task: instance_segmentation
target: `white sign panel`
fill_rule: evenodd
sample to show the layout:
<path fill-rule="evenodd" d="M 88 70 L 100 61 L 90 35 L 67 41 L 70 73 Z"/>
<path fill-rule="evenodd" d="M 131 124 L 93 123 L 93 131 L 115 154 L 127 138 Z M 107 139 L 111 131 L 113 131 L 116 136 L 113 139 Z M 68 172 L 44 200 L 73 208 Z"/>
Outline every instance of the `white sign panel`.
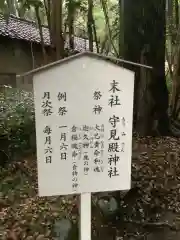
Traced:
<path fill-rule="evenodd" d="M 78 58 L 72 59 L 66 62 L 58 64 L 47 69 L 36 73 L 34 77 L 35 110 L 36 118 L 37 149 L 39 196 L 64 195 L 78 193 L 120 190 L 130 189 L 131 175 L 132 131 L 133 105 L 134 73 L 130 71 L 95 57 L 83 55 Z"/>

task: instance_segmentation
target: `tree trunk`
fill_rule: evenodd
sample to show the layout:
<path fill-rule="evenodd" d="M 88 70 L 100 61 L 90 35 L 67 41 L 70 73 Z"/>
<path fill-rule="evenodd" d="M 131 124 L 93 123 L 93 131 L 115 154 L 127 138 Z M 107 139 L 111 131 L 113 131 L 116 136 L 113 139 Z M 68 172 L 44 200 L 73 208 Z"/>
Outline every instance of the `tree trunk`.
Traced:
<path fill-rule="evenodd" d="M 69 0 L 68 5 L 68 18 L 69 34 L 69 45 L 70 49 L 74 49 L 74 11 L 75 11 L 74 7 L 73 0 Z"/>
<path fill-rule="evenodd" d="M 136 30 L 141 28 L 141 12 L 140 7 L 143 8 L 140 5 L 140 0 L 137 0 L 137 2 L 135 5 L 133 0 L 125 0 L 121 2 L 121 15 L 123 12 L 123 16 L 120 18 L 123 18 L 123 37 L 122 41 L 124 45 L 120 48 L 123 49 L 123 55 L 122 55 L 125 60 L 136 62 L 140 62 L 141 49 L 143 44 L 142 36 L 141 32 Z M 130 65 L 124 64 L 124 66 L 131 70 L 135 72 L 135 76 L 134 97 L 134 101 L 133 124 L 135 129 L 137 129 L 137 115 L 138 111 L 137 102 L 138 91 L 140 75 L 140 71 L 139 67 L 137 67 Z"/>
<path fill-rule="evenodd" d="M 174 58 L 174 68 L 172 80 L 172 90 L 170 104 L 171 113 L 171 117 L 175 119 L 175 121 L 178 116 L 179 103 L 180 89 L 180 47 L 178 47 L 180 46 L 176 47 L 176 52 Z"/>
<path fill-rule="evenodd" d="M 145 62 L 149 65 L 153 67 L 153 71 L 151 73 L 151 77 L 149 85 L 148 83 L 149 92 L 153 101 L 147 102 L 146 107 L 149 109 L 142 113 L 142 111 L 146 109 L 140 109 L 137 102 L 138 98 L 140 78 L 142 77 L 142 75 L 139 67 L 127 66 L 136 73 L 135 85 L 134 110 L 134 125 L 137 129 L 138 111 L 141 111 L 141 116 L 143 116 L 142 121 L 139 125 L 146 124 L 145 134 L 151 134 L 155 119 L 157 122 L 157 129 L 160 134 L 165 135 L 169 134 L 169 120 L 167 111 L 168 109 L 168 92 L 166 84 L 165 73 L 165 11 L 165 0 L 150 0 L 146 2 L 143 0 L 137 0 L 135 5 L 134 0 L 126 0 L 124 3 L 124 58 L 131 61 L 136 62 L 140 62 L 142 53 L 144 49 L 146 49 L 145 56 Z M 152 119 L 147 124 L 146 119 Z M 147 79 L 143 79 L 142 81 L 147 81 Z"/>
<path fill-rule="evenodd" d="M 51 27 L 50 28 L 51 30 L 52 44 L 54 48 L 54 53 L 52 57 L 53 57 L 53 61 L 56 61 L 57 58 L 56 53 L 56 1 L 54 0 L 50 2 L 51 6 L 50 22 Z"/>
<path fill-rule="evenodd" d="M 39 14 L 39 6 L 35 6 L 35 11 L 38 24 L 39 31 L 40 35 L 41 43 L 42 53 L 43 55 L 44 65 L 48 63 L 47 60 L 47 56 L 45 48 L 43 35 L 42 26 Z"/>
<path fill-rule="evenodd" d="M 179 1 L 177 0 L 175 0 L 175 13 L 176 19 L 175 20 L 177 29 L 179 26 Z"/>
<path fill-rule="evenodd" d="M 88 0 L 88 18 L 87 27 L 88 31 L 89 45 L 89 49 L 92 53 L 93 51 L 93 12 L 92 14 L 93 10 L 93 0 Z"/>
<path fill-rule="evenodd" d="M 51 46 L 53 42 L 52 40 L 53 36 L 52 38 L 52 33 L 51 18 L 51 4 L 50 0 L 44 0 L 44 4 L 47 20 L 48 26 L 50 37 Z"/>
<path fill-rule="evenodd" d="M 56 53 L 56 60 L 57 60 L 64 57 L 64 41 L 62 31 L 62 8 L 63 0 L 53 0 L 51 6 L 52 4 L 51 24 L 53 45 L 54 45 Z"/>
<path fill-rule="evenodd" d="M 168 106 L 169 100 L 168 95 L 168 91 L 166 83 L 165 72 L 165 16 L 165 12 L 166 0 L 151 0 L 149 4 L 144 3 L 144 7 L 146 7 L 146 13 L 147 17 L 146 24 L 148 25 L 144 25 L 144 29 L 147 29 L 145 33 L 145 40 L 149 45 L 149 51 L 147 54 L 147 63 L 153 67 L 152 77 L 151 82 L 150 90 L 155 103 L 154 107 L 151 108 L 152 114 L 155 113 L 158 124 L 157 126 L 158 132 L 162 135 L 169 135 L 169 127 Z M 149 16 L 149 12 L 151 12 L 152 16 Z M 151 20 L 154 19 L 154 21 Z"/>
<path fill-rule="evenodd" d="M 57 60 L 64 57 L 64 43 L 62 27 L 62 8 L 63 0 L 56 0 L 56 5 L 55 3 L 56 8 L 56 12 L 55 16 L 56 22 L 55 21 L 56 27 L 56 58 Z"/>
<path fill-rule="evenodd" d="M 8 0 L 6 1 L 8 6 L 9 12 L 11 14 L 15 15 L 16 16 L 17 15 L 17 11 L 15 5 L 15 1 L 13 0 Z"/>
<path fill-rule="evenodd" d="M 124 1 L 126 0 L 120 0 L 118 1 L 119 15 L 119 30 L 120 28 L 118 39 L 118 43 L 119 57 L 122 56 L 120 57 L 124 56 L 124 52 L 123 54 L 124 50 Z"/>
<path fill-rule="evenodd" d="M 138 133 L 142 136 L 146 136 L 150 134 L 152 134 L 152 130 L 154 130 L 153 119 L 153 115 L 149 114 L 151 113 L 151 107 L 153 103 L 153 100 L 150 93 L 149 92 L 149 87 L 151 79 L 151 73 L 149 69 L 146 69 L 142 67 L 140 68 L 139 83 L 137 93 L 138 93 L 136 97 L 137 99 L 137 105 L 138 109 L 137 114 L 137 129 Z M 147 62 L 146 55 L 148 48 L 147 50 L 146 47 L 142 50 L 141 55 L 140 63 L 146 65 L 147 65 Z"/>

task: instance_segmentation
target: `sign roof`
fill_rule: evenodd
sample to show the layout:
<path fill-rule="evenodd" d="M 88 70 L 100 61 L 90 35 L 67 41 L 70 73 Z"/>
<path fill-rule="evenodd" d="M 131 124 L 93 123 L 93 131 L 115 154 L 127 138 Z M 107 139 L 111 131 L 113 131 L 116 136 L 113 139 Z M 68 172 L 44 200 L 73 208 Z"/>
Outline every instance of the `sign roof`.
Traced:
<path fill-rule="evenodd" d="M 79 53 L 68 57 L 43 66 L 32 70 L 21 75 L 20 75 L 21 77 L 29 75 L 33 75 L 39 73 L 39 72 L 48 70 L 48 69 L 59 65 L 60 66 L 65 63 L 68 63 L 69 61 L 73 61 L 81 57 L 86 56 L 93 58 L 100 59 L 98 60 L 108 61 L 113 64 L 118 65 L 121 63 L 125 63 L 131 65 L 138 66 L 136 67 L 141 67 L 149 69 L 153 69 L 151 68 L 153 67 L 145 65 L 138 63 L 133 62 L 113 57 L 107 56 L 101 54 L 95 53 L 88 51 L 84 51 L 86 52 Z"/>

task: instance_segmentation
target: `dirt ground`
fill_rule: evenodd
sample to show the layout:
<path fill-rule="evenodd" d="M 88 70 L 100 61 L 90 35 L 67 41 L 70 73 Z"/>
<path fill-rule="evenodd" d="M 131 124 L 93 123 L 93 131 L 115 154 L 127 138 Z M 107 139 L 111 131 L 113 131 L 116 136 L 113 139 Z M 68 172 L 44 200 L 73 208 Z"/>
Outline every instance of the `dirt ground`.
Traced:
<path fill-rule="evenodd" d="M 180 239 L 180 166 L 179 162 L 180 158 L 180 140 L 173 138 L 156 138 L 149 137 L 145 138 L 133 138 L 132 176 L 132 189 L 127 193 L 118 192 L 108 194 L 116 197 L 120 209 L 110 216 L 104 216 L 96 205 L 93 205 L 93 212 L 92 227 L 93 239 L 100 239 L 109 240 L 113 239 L 126 240 L 133 240 L 137 239 L 144 240 L 173 240 Z M 76 227 L 78 220 L 78 196 L 39 198 L 37 195 L 37 173 L 36 160 L 34 156 L 29 156 L 10 165 L 5 169 L 0 169 L 0 239 L 7 239 L 16 240 L 25 239 L 29 240 L 33 239 L 42 240 L 53 239 L 53 225 L 56 220 L 63 217 L 67 216 Z M 78 239 L 76 230 L 74 234 L 70 239 Z M 98 195 L 92 198 L 97 199 Z"/>

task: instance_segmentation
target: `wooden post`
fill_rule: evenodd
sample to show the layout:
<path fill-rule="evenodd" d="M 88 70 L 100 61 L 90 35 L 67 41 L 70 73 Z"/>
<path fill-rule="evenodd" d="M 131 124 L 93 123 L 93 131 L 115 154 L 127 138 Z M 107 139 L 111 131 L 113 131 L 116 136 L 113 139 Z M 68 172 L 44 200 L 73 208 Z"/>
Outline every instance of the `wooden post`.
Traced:
<path fill-rule="evenodd" d="M 80 196 L 80 240 L 91 240 L 91 193 L 82 193 Z"/>

